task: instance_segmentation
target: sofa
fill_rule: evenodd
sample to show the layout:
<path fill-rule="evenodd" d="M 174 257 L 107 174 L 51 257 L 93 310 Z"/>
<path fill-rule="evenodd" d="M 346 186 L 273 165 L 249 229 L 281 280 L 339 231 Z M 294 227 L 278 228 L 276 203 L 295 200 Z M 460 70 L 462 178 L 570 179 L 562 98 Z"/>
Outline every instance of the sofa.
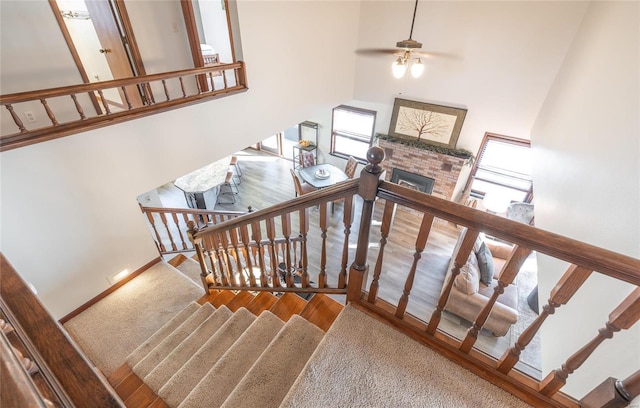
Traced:
<path fill-rule="evenodd" d="M 465 265 L 460 268 L 460 273 L 456 277 L 447 302 L 444 309 L 470 322 L 474 322 L 477 316 L 488 302 L 494 291 L 501 271 L 512 250 L 512 246 L 489 239 L 480 233 Z M 517 288 L 515 283 L 506 287 L 504 292 L 500 295 L 483 327 L 497 337 L 506 335 L 510 327 L 519 319 L 517 310 L 518 298 Z M 457 242 L 444 280 L 443 291 L 450 279 L 454 265 L 454 261 L 467 230 L 463 228 Z M 482 277 L 487 282 L 483 284 Z"/>

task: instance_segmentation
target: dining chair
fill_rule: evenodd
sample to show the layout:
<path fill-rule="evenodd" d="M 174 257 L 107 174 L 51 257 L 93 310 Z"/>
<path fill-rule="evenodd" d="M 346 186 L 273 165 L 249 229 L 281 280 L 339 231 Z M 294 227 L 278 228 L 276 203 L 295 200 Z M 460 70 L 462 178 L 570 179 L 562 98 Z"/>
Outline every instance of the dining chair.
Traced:
<path fill-rule="evenodd" d="M 301 157 L 300 155 L 301 165 L 303 168 L 308 167 L 315 165 L 315 157 L 313 153 L 314 152 L 302 152 Z"/>
<path fill-rule="evenodd" d="M 294 184 L 295 190 L 295 195 L 296 197 L 301 196 L 307 193 L 312 192 L 317 190 L 316 188 L 305 182 L 301 182 L 298 176 L 294 170 L 290 168 L 290 170 Z"/>
<path fill-rule="evenodd" d="M 355 173 L 358 165 L 358 161 L 352 156 L 350 156 L 345 166 L 344 173 L 351 179 L 355 178 Z"/>

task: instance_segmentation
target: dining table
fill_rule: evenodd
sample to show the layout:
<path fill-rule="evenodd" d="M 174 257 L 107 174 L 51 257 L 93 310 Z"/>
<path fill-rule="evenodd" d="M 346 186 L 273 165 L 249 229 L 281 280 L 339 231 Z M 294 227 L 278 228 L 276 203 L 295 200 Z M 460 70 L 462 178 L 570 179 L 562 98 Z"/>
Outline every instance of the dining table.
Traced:
<path fill-rule="evenodd" d="M 301 178 L 310 185 L 318 189 L 326 188 L 335 184 L 350 179 L 343 170 L 329 163 L 324 163 L 302 168 L 298 171 Z"/>

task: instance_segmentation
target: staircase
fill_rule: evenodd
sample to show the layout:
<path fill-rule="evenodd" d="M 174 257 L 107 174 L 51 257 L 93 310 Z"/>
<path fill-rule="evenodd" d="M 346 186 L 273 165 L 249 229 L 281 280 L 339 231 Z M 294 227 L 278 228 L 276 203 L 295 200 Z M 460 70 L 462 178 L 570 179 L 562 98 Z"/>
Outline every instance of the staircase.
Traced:
<path fill-rule="evenodd" d="M 308 302 L 291 292 L 278 297 L 263 292 L 255 296 L 245 292 L 222 291 L 214 293 L 188 305 L 128 356 L 125 363 L 108 378 L 110 382 L 127 407 L 324 407 L 336 405 L 336 398 L 345 406 L 385 406 L 530 407 L 526 403 L 474 375 L 351 305 L 344 307 L 326 295 L 316 294 Z"/>
<path fill-rule="evenodd" d="M 127 407 L 166 406 L 176 407 L 221 406 L 229 407 L 260 406 L 279 406 L 306 363 L 344 306 L 329 297 L 318 293 L 308 302 L 293 293 L 286 293 L 279 298 L 266 292 L 254 296 L 248 292 L 219 291 L 211 294 L 189 305 L 176 315 L 127 357 L 126 363 L 108 377 L 110 382 Z"/>

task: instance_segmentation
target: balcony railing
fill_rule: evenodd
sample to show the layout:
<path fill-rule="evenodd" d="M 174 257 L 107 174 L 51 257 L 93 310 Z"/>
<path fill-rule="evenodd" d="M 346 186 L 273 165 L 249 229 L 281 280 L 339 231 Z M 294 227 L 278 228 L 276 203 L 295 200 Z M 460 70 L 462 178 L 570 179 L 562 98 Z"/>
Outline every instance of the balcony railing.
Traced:
<path fill-rule="evenodd" d="M 122 79 L 4 95 L 0 96 L 0 104 L 5 107 L 9 115 L 2 114 L 2 134 L 0 138 L 0 151 L 5 151 L 97 128 L 130 120 L 246 90 L 247 86 L 244 62 L 225 64 Z M 34 126 L 43 122 L 47 123 L 43 126 Z"/>

